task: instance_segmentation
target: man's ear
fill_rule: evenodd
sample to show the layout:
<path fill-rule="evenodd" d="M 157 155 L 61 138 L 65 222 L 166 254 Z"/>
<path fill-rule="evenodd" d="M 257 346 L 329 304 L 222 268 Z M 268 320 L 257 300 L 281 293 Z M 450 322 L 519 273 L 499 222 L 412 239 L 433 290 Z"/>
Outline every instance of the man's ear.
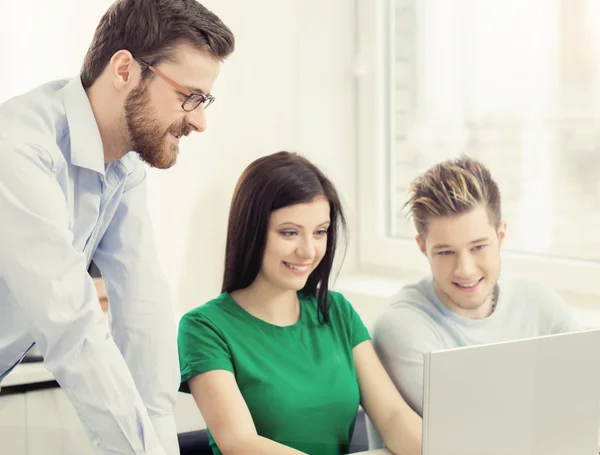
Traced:
<path fill-rule="evenodd" d="M 506 221 L 501 221 L 498 228 L 497 233 L 499 241 L 499 245 L 501 248 L 505 240 L 506 235 L 507 223 Z"/>
<path fill-rule="evenodd" d="M 126 50 L 118 50 L 111 58 L 109 65 L 109 70 L 112 82 L 115 87 L 119 89 L 128 85 L 135 84 L 141 73 L 141 71 L 136 62 L 132 54 Z"/>
<path fill-rule="evenodd" d="M 426 247 L 424 238 L 423 240 L 420 235 L 417 235 L 415 238 L 421 252 L 426 256 L 427 256 L 426 251 Z"/>

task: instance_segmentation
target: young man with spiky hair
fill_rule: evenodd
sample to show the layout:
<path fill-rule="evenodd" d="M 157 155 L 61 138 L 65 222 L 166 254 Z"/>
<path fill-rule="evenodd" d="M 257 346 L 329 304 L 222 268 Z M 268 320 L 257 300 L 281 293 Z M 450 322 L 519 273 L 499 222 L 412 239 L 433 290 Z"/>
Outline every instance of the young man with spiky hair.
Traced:
<path fill-rule="evenodd" d="M 500 250 L 507 234 L 507 222 L 502 220 L 500 191 L 489 170 L 481 163 L 465 156 L 436 164 L 412 182 L 410 198 L 407 203 L 417 230 L 416 243 L 429 262 L 432 274 L 417 283 L 405 286 L 392 298 L 390 303 L 377 319 L 373 331 L 373 340 L 377 353 L 396 386 L 411 407 L 422 417 L 423 354 L 434 351 L 574 331 L 582 329 L 563 300 L 552 290 L 526 279 L 500 275 L 501 269 Z M 369 424 L 370 448 L 383 447 L 381 440 Z"/>
<path fill-rule="evenodd" d="M 234 35 L 216 15 L 194 0 L 116 0 L 100 20 L 78 77 L 50 82 L 0 105 L 0 384 L 35 344 L 43 355 L 45 367 L 53 374 L 76 410 L 98 455 L 175 455 L 179 453 L 173 410 L 179 385 L 176 327 L 168 284 L 159 266 L 146 199 L 146 164 L 164 170 L 177 160 L 180 138 L 206 129 L 205 109 L 215 100 L 211 92 L 223 61 L 234 49 Z M 99 304 L 94 284 L 86 270 L 93 259 L 105 280 L 110 306 L 110 330 Z"/>

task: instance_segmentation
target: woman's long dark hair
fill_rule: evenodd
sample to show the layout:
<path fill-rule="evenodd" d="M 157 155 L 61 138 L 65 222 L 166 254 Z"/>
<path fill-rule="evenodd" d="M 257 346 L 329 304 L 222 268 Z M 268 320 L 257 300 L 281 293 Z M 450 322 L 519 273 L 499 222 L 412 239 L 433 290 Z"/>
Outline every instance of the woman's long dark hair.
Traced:
<path fill-rule="evenodd" d="M 294 153 L 286 152 L 279 152 L 255 160 L 245 169 L 237 183 L 233 196 L 230 209 L 226 246 L 225 267 L 222 288 L 223 292 L 231 292 L 248 287 L 253 283 L 261 269 L 266 243 L 268 225 L 271 212 L 292 205 L 309 202 L 320 196 L 329 200 L 331 225 L 328 230 L 326 252 L 320 263 L 310 275 L 302 291 L 307 296 L 317 296 L 320 320 L 323 324 L 329 322 L 328 284 L 333 265 L 338 236 L 340 232 L 346 233 L 346 223 L 337 191 L 329 179 L 313 164 L 305 158 Z"/>

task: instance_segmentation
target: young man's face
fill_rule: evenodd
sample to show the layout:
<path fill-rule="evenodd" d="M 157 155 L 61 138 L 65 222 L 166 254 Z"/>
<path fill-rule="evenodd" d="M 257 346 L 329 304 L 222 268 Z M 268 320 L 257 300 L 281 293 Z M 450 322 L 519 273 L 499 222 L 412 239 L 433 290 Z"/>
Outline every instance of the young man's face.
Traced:
<path fill-rule="evenodd" d="M 497 229 L 491 224 L 485 204 L 481 205 L 470 211 L 457 216 L 434 218 L 429 220 L 427 232 L 424 239 L 417 235 L 417 241 L 421 250 L 428 258 L 433 276 L 436 292 L 443 303 L 451 310 L 463 316 L 473 319 L 486 318 L 491 308 L 491 296 L 500 275 L 500 248 L 504 240 L 506 231 L 506 223 L 502 221 Z"/>
<path fill-rule="evenodd" d="M 154 167 L 163 169 L 171 167 L 175 163 L 179 149 L 179 138 L 195 131 L 201 132 L 206 129 L 205 108 L 201 105 L 189 113 L 181 108 L 185 98 L 173 85 L 155 75 L 151 80 L 143 82 L 128 94 L 125 104 L 125 118 L 132 150 L 138 152 L 143 160 Z M 183 42 L 174 49 L 173 56 L 176 63 L 165 62 L 156 67 L 159 71 L 188 90 L 206 95 L 210 94 L 213 84 L 219 73 L 221 64 L 218 59 Z"/>

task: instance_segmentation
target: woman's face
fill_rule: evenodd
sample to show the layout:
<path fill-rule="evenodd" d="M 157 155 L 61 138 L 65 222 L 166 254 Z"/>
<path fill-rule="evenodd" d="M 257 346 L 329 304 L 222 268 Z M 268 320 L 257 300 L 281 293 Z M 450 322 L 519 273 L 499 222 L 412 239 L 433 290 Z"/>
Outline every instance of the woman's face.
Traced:
<path fill-rule="evenodd" d="M 327 251 L 327 237 L 330 224 L 330 205 L 328 200 L 323 197 L 317 197 L 310 202 L 297 204 L 285 207 L 272 212 L 269 220 L 265 250 L 259 277 L 282 290 L 301 290 L 305 285 L 309 276 L 319 264 Z"/>

